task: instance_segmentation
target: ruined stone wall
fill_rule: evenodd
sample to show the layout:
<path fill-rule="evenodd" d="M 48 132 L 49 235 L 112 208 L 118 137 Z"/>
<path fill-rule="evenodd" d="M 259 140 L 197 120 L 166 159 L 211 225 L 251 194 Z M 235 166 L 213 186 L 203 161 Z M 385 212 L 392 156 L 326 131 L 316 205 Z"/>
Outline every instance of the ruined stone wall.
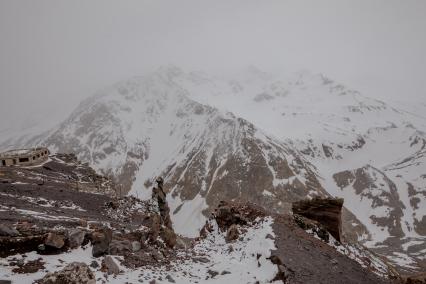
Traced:
<path fill-rule="evenodd" d="M 30 166 L 39 164 L 47 160 L 50 153 L 47 148 L 35 148 L 32 149 L 13 150 L 6 152 L 0 154 L 0 167 L 9 166 Z"/>

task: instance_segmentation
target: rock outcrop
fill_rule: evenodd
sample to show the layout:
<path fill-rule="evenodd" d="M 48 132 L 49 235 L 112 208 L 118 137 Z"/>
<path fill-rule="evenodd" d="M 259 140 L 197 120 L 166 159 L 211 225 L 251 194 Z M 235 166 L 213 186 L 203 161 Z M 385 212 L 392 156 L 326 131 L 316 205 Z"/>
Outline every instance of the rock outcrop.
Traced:
<path fill-rule="evenodd" d="M 109 275 L 112 274 L 116 275 L 120 273 L 120 269 L 119 266 L 116 261 L 112 256 L 109 255 L 105 257 L 102 263 L 102 267 L 104 268 Z"/>
<path fill-rule="evenodd" d="M 344 200 L 326 199 L 319 199 L 310 201 L 300 202 L 297 207 L 301 213 L 303 208 L 308 212 L 310 210 L 321 209 L 320 213 L 308 215 L 320 219 L 319 215 L 328 217 L 328 222 L 323 223 L 300 216 L 296 219 L 292 215 L 268 213 L 265 209 L 249 203 L 221 202 L 201 231 L 201 237 L 206 237 L 213 231 L 215 226 L 212 222 L 216 222 L 219 230 L 223 232 L 227 241 L 239 241 L 238 233 L 243 236 L 247 229 L 269 218 L 273 218 L 273 234 L 269 234 L 265 237 L 274 240 L 276 248 L 267 259 L 277 266 L 277 272 L 272 281 L 283 281 L 283 283 L 366 283 L 391 283 L 388 277 L 399 277 L 391 272 L 387 264 L 367 253 L 363 253 L 361 259 L 354 259 L 353 255 L 356 250 L 349 250 L 347 254 L 343 253 L 345 247 L 341 244 L 336 248 L 329 243 L 329 230 L 335 233 L 339 231 L 340 227 L 333 228 L 328 226 L 326 230 L 324 225 L 339 224 L 340 212 L 335 208 L 341 208 Z M 373 264 L 380 263 L 380 277 L 377 268 Z"/>
<path fill-rule="evenodd" d="M 102 228 L 102 229 L 96 231 L 91 234 L 91 241 L 93 246 L 92 249 L 92 254 L 94 257 L 98 257 L 108 253 L 110 244 L 112 239 L 112 232 L 110 229 L 106 228 Z"/>
<path fill-rule="evenodd" d="M 254 204 L 248 203 L 241 203 L 221 201 L 216 209 L 212 215 L 221 230 L 226 232 L 231 226 L 236 225 L 246 225 L 256 220 L 257 218 L 266 216 L 264 209 Z"/>
<path fill-rule="evenodd" d="M 312 220 L 319 222 L 336 240 L 341 241 L 342 231 L 342 226 L 341 215 L 344 199 L 328 198 L 315 198 L 311 200 L 304 200 L 292 203 L 292 209 L 294 214 L 300 215 Z"/>

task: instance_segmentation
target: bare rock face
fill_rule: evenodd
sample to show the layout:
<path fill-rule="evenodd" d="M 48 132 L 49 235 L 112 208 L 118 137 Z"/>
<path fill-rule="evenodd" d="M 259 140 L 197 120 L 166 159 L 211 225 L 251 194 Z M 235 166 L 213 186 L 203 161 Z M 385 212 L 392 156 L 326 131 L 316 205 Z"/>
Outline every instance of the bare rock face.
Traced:
<path fill-rule="evenodd" d="M 304 200 L 292 203 L 293 214 L 297 214 L 318 222 L 325 227 L 336 240 L 341 241 L 342 230 L 341 213 L 344 200 L 343 199 L 327 198 L 315 198 L 311 200 Z"/>
<path fill-rule="evenodd" d="M 44 278 L 39 281 L 40 284 L 55 284 L 59 283 L 68 284 L 96 284 L 95 276 L 88 266 L 84 263 L 77 262 L 73 262 L 65 267 L 63 270 L 52 273 L 48 273 Z"/>

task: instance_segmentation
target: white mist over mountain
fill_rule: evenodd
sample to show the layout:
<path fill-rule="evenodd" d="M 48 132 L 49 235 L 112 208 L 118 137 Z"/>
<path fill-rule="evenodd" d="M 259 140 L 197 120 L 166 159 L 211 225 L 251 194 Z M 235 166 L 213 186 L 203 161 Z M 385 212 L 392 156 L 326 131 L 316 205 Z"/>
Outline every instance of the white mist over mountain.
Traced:
<path fill-rule="evenodd" d="M 205 70 L 211 73 L 233 77 L 226 73 L 251 64 L 276 75 L 282 70 L 295 71 L 305 68 L 314 72 L 320 72 L 371 97 L 405 100 L 424 100 L 426 87 L 423 78 L 426 73 L 426 20 L 423 16 L 426 6 L 424 1 L 301 1 L 216 1 L 208 3 L 190 0 L 176 2 L 162 1 L 89 1 L 5 1 L 0 2 L 0 32 L 2 39 L 0 54 L 0 130 L 7 128 L 17 130 L 32 123 L 42 124 L 48 126 L 66 117 L 79 102 L 103 86 L 134 76 L 148 73 L 163 65 L 173 64 L 188 70 Z"/>

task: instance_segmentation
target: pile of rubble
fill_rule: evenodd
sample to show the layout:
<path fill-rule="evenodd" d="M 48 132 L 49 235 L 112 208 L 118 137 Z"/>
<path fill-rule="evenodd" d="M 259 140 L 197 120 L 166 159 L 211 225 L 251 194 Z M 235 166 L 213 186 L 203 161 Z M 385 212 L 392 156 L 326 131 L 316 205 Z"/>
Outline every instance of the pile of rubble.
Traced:
<path fill-rule="evenodd" d="M 221 202 L 203 227 L 198 238 L 186 239 L 176 234 L 173 229 L 163 224 L 155 203 L 131 197 L 111 199 L 103 204 L 104 221 L 83 221 L 73 228 L 60 227 L 46 228 L 23 222 L 12 225 L 0 225 L 0 251 L 9 262 L 10 271 L 15 274 L 49 272 L 36 278 L 38 284 L 67 283 L 85 283 L 108 282 L 111 277 L 120 283 L 136 281 L 164 281 L 180 283 L 198 283 L 210 280 L 230 283 L 280 281 L 284 283 L 404 283 L 402 278 L 378 257 L 359 247 L 344 244 L 334 237 L 334 233 L 339 231 L 340 201 L 332 199 L 310 200 L 296 203 L 293 207 L 298 214 L 289 215 L 271 214 L 261 207 L 249 203 Z M 63 263 L 61 270 L 53 272 L 56 268 L 48 256 L 58 255 L 57 261 Z M 59 259 L 68 254 L 74 254 L 72 262 Z M 405 283 L 417 283 L 411 277 Z M 80 255 L 84 255 L 80 261 L 76 261 Z M 317 216 L 330 216 L 321 219 Z"/>
<path fill-rule="evenodd" d="M 18 223 L 13 226 L 0 224 L 0 256 L 5 257 L 19 253 L 23 254 L 34 251 L 41 255 L 60 254 L 78 248 L 91 248 L 93 257 L 102 258 L 100 269 L 109 274 L 119 274 L 119 266 L 111 255 L 123 257 L 121 265 L 132 268 L 148 265 L 165 265 L 176 255 L 177 247 L 186 248 L 185 241 L 176 235 L 173 230 L 161 224 L 160 215 L 156 212 L 155 205 L 147 201 L 142 201 L 133 197 L 123 197 L 125 198 L 110 201 L 105 204 L 106 212 L 115 222 L 82 222 L 80 226 L 73 228 L 56 227 L 52 228 L 42 228 L 29 223 Z M 22 261 L 18 262 L 12 260 L 11 265 L 16 266 L 15 273 L 26 273 L 29 267 L 34 272 L 45 267 Z M 74 264 L 64 269 L 67 273 L 76 269 L 88 275 L 85 279 L 92 279 L 86 269 L 80 264 Z M 59 279 L 57 274 L 48 274 L 41 283 L 55 283 L 53 279 Z M 121 226 L 123 221 L 127 225 Z"/>

